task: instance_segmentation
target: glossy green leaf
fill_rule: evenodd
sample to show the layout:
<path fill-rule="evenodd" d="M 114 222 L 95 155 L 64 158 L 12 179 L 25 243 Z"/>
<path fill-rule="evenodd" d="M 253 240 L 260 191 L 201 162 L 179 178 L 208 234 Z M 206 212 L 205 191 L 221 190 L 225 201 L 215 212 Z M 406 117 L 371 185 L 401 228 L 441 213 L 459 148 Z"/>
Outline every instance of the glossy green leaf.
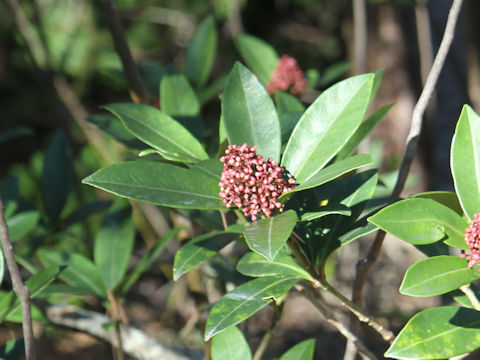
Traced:
<path fill-rule="evenodd" d="M 257 278 L 239 286 L 232 291 L 226 294 L 213 306 L 208 317 L 205 332 L 205 341 L 207 341 L 213 336 L 239 323 L 253 315 L 274 300 L 279 298 L 290 290 L 301 278 L 290 276 L 266 276 L 268 277 Z"/>
<path fill-rule="evenodd" d="M 305 112 L 294 129 L 286 147 L 282 161 L 282 165 L 293 174 L 300 184 L 327 164 L 346 143 L 360 125 L 367 109 L 368 101 L 372 88 L 374 74 L 366 74 L 349 78 L 331 87 L 322 93 Z"/>
<path fill-rule="evenodd" d="M 313 358 L 315 347 L 315 339 L 308 339 L 292 347 L 288 350 L 281 356 L 279 360 L 312 360 Z"/>
<path fill-rule="evenodd" d="M 202 161 L 198 163 L 191 167 L 192 172 L 193 171 L 197 171 L 203 174 L 211 177 L 217 180 L 219 182 L 221 178 L 221 174 L 223 170 L 223 163 L 222 163 L 217 159 L 207 159 L 209 160 Z"/>
<path fill-rule="evenodd" d="M 110 207 L 112 203 L 111 201 L 104 201 L 103 200 L 84 204 L 79 207 L 70 215 L 66 218 L 64 223 L 66 227 L 67 227 L 76 223 L 82 222 L 89 218 L 89 217 L 104 211 Z"/>
<path fill-rule="evenodd" d="M 480 312 L 472 309 L 463 308 L 456 306 L 444 306 L 428 309 L 420 312 L 411 318 L 398 335 L 384 356 L 397 359 L 444 359 L 470 352 L 480 347 Z"/>
<path fill-rule="evenodd" d="M 280 199 L 292 193 L 308 189 L 322 185 L 347 173 L 357 169 L 363 166 L 370 165 L 372 161 L 370 156 L 366 154 L 359 154 L 333 163 L 333 164 L 312 173 L 299 185 L 289 192 L 281 195 Z"/>
<path fill-rule="evenodd" d="M 193 117 L 199 114 L 200 110 L 200 104 L 196 95 L 193 89 L 186 78 L 180 74 L 170 74 L 162 77 L 160 88 L 160 102 L 162 110 L 171 116 L 182 116 Z"/>
<path fill-rule="evenodd" d="M 473 218 L 473 214 L 480 212 L 480 118 L 470 106 L 466 105 L 463 108 L 459 118 L 454 136 L 452 140 L 451 155 L 451 167 L 455 188 L 461 205 L 465 213 L 471 221 Z"/>
<path fill-rule="evenodd" d="M 0 346 L 0 360 L 15 360 L 22 359 L 25 355 L 25 343 L 23 337 L 18 339 L 10 340 L 4 344 Z"/>
<path fill-rule="evenodd" d="M 394 104 L 390 104 L 381 108 L 374 113 L 370 116 L 363 122 L 344 146 L 338 153 L 338 158 L 344 158 L 352 154 L 357 148 L 360 144 L 370 133 L 375 127 L 385 116 Z"/>
<path fill-rule="evenodd" d="M 162 111 L 150 106 L 140 104 L 128 103 L 107 104 L 105 108 L 119 118 L 127 129 L 134 135 L 142 141 L 155 149 L 168 160 L 183 162 L 193 162 L 208 159 L 208 155 L 205 151 L 203 147 L 193 135 L 178 122 Z"/>
<path fill-rule="evenodd" d="M 238 50 L 246 63 L 265 85 L 269 82 L 272 72 L 276 68 L 279 58 L 274 48 L 259 38 L 247 34 L 243 34 L 236 37 L 235 42 Z"/>
<path fill-rule="evenodd" d="M 252 358 L 250 347 L 242 333 L 236 326 L 234 326 L 214 336 L 211 341 L 211 360 L 251 360 Z"/>
<path fill-rule="evenodd" d="M 451 293 L 452 296 L 455 301 L 464 307 L 467 307 L 473 309 L 475 308 L 469 298 L 464 292 L 460 290 L 457 290 Z M 480 298 L 480 292 L 478 288 L 472 284 L 471 283 L 470 288 L 470 289 L 473 293 L 477 299 Z"/>
<path fill-rule="evenodd" d="M 342 204 L 327 204 L 327 205 L 319 207 L 320 211 L 312 212 L 307 212 L 301 215 L 300 221 L 304 222 L 305 221 L 312 221 L 321 217 L 329 215 L 336 214 L 347 216 L 351 216 L 351 210 L 346 206 Z"/>
<path fill-rule="evenodd" d="M 168 164 L 146 161 L 134 161 L 115 164 L 99 170 L 83 180 L 83 183 L 91 185 L 123 197 L 163 206 L 196 209 L 225 209 L 218 194 L 219 190 L 218 180 L 195 171 Z"/>
<path fill-rule="evenodd" d="M 318 85 L 322 87 L 326 86 L 333 82 L 338 80 L 352 68 L 352 61 L 341 61 L 333 64 L 325 69 L 321 75 Z"/>
<path fill-rule="evenodd" d="M 442 255 L 428 258 L 417 262 L 408 269 L 406 273 L 400 288 L 401 293 L 407 295 L 421 297 L 440 295 L 449 292 L 480 278 L 472 269 L 468 268 L 466 259 L 458 257 Z"/>
<path fill-rule="evenodd" d="M 213 232 L 196 237 L 180 248 L 175 255 L 173 269 L 173 277 L 175 281 L 185 273 L 206 261 L 213 256 L 220 250 L 228 244 L 239 237 L 239 233 L 235 233 L 224 231 L 220 232 Z"/>
<path fill-rule="evenodd" d="M 311 281 L 313 280 L 310 274 L 305 270 L 288 255 L 281 251 L 272 261 L 268 260 L 263 256 L 253 252 L 246 253 L 238 262 L 236 268 L 242 274 L 253 277 L 259 277 L 281 275 L 291 275 Z"/>
<path fill-rule="evenodd" d="M 46 266 L 57 266 L 66 265 L 65 269 L 59 277 L 69 285 L 87 292 L 92 295 L 102 298 L 106 298 L 106 288 L 98 269 L 90 260 L 79 254 L 55 250 L 41 249 L 38 253 L 41 262 Z"/>
<path fill-rule="evenodd" d="M 412 199 L 403 200 L 386 207 L 376 214 L 367 220 L 376 225 L 387 232 L 403 240 L 415 245 L 429 244 L 440 240 L 444 240 L 449 245 L 463 249 L 467 249 L 464 239 L 464 229 L 468 226 L 467 222 L 451 209 L 433 200 L 420 198 L 410 198 Z"/>
<path fill-rule="evenodd" d="M 461 216 L 463 216 L 463 210 L 457 197 L 456 193 L 447 191 L 431 191 L 427 192 L 424 192 L 416 194 L 412 197 L 419 198 L 425 198 L 433 200 L 438 202 L 441 204 L 446 206 Z"/>
<path fill-rule="evenodd" d="M 6 221 L 11 242 L 17 239 L 27 235 L 37 226 L 39 218 L 39 214 L 37 210 L 32 210 L 19 213 L 12 216 Z"/>
<path fill-rule="evenodd" d="M 261 154 L 267 160 L 270 156 L 277 162 L 280 157 L 280 148 L 281 142 L 280 135 L 280 125 L 277 113 L 272 100 L 264 87 L 253 73 L 241 64 L 236 62 L 227 80 L 222 99 L 222 115 L 224 124 L 230 144 L 235 144 L 240 145 L 246 142 L 250 146 L 257 145 L 257 153 Z"/>
<path fill-rule="evenodd" d="M 343 246 L 358 239 L 367 235 L 379 229 L 378 228 L 377 226 L 371 223 L 366 223 L 360 222 L 360 224 L 354 226 L 351 230 L 344 234 L 339 237 L 340 242 L 342 247 Z"/>
<path fill-rule="evenodd" d="M 208 16 L 199 24 L 192 38 L 187 46 L 184 63 L 184 73 L 187 78 L 198 86 L 203 86 L 209 78 L 216 54 L 217 50 L 217 32 L 214 19 L 212 16 Z"/>
<path fill-rule="evenodd" d="M 94 261 L 99 270 L 105 284 L 111 291 L 121 282 L 125 274 L 133 248 L 135 232 L 135 227 L 133 221 L 131 205 L 124 199 L 117 199 L 107 213 L 95 237 L 94 250 Z"/>
<path fill-rule="evenodd" d="M 56 222 L 60 214 L 63 209 L 73 181 L 73 160 L 70 148 L 65 135 L 62 130 L 58 130 L 54 135 L 50 142 L 46 151 L 44 162 L 42 178 L 42 193 L 45 210 L 51 222 Z"/>
<path fill-rule="evenodd" d="M 246 242 L 250 249 L 265 257 L 270 260 L 274 259 L 282 248 L 285 243 L 288 239 L 297 221 L 297 216 L 294 210 L 290 210 L 273 217 L 268 217 L 251 223 L 245 228 L 244 235 Z"/>
<path fill-rule="evenodd" d="M 278 110 L 281 132 L 282 140 L 288 140 L 289 136 L 303 114 L 305 108 L 298 98 L 288 93 L 281 91 L 277 91 L 274 95 L 275 102 Z"/>

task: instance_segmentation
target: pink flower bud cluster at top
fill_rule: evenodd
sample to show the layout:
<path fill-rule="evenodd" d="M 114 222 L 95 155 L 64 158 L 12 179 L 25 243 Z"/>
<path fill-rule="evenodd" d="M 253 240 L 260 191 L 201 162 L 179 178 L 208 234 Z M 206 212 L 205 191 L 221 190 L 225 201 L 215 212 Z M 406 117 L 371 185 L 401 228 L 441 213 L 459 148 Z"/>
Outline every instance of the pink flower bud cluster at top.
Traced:
<path fill-rule="evenodd" d="M 480 213 L 474 214 L 474 219 L 470 223 L 469 227 L 465 228 L 465 241 L 468 247 L 470 248 L 471 252 L 470 254 L 461 254 L 460 256 L 469 260 L 468 267 L 471 268 L 480 260 Z"/>
<path fill-rule="evenodd" d="M 290 89 L 291 94 L 301 94 L 305 92 L 307 84 L 307 80 L 303 77 L 303 73 L 297 64 L 297 61 L 293 58 L 283 54 L 277 65 L 273 72 L 270 80 L 266 87 L 269 94 L 272 94 L 277 91 L 280 90 L 284 91 Z"/>
<path fill-rule="evenodd" d="M 270 157 L 267 161 L 263 160 L 261 155 L 256 155 L 256 146 L 249 147 L 246 142 L 242 145 L 229 145 L 224 155 L 220 159 L 224 166 L 219 185 L 220 189 L 219 196 L 223 198 L 223 202 L 226 207 L 236 206 L 241 209 L 244 215 L 251 217 L 252 221 L 256 221 L 258 214 L 262 212 L 266 216 L 271 216 L 275 210 L 282 211 L 282 204 L 277 200 L 280 195 L 295 188 L 295 179 L 292 177 L 284 177 L 284 168 L 280 166 Z"/>

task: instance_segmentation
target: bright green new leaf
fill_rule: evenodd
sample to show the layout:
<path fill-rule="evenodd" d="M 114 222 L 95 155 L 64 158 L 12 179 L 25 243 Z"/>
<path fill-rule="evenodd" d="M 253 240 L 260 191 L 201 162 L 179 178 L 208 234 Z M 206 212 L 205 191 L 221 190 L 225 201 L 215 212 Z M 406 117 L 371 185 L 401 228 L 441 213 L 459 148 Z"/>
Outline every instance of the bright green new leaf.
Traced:
<path fill-rule="evenodd" d="M 279 58 L 274 48 L 262 40 L 251 35 L 243 34 L 236 37 L 235 42 L 238 50 L 245 61 L 250 68 L 264 84 L 268 83 L 273 72 L 277 65 Z"/>
<path fill-rule="evenodd" d="M 183 74 L 170 74 L 162 77 L 160 88 L 160 103 L 162 110 L 171 116 L 175 116 L 196 117 L 200 112 L 200 103 L 193 89 Z"/>
<path fill-rule="evenodd" d="M 212 16 L 208 16 L 199 24 L 194 34 L 187 47 L 185 56 L 184 69 L 185 76 L 199 87 L 204 85 L 209 78 L 216 54 L 217 50 L 217 32 L 214 19 Z"/>
<path fill-rule="evenodd" d="M 128 103 L 118 103 L 106 105 L 105 108 L 119 118 L 127 129 L 135 136 L 142 141 L 157 150 L 163 156 L 169 160 L 181 162 L 197 162 L 200 160 L 208 159 L 208 155 L 205 151 L 203 147 L 193 135 L 183 126 L 164 112 L 150 106 L 140 104 Z"/>
<path fill-rule="evenodd" d="M 274 259 L 282 248 L 285 243 L 288 239 L 297 221 L 297 216 L 294 210 L 290 210 L 273 217 L 268 217 L 249 224 L 244 231 L 244 237 L 250 249 L 265 257 L 270 260 Z"/>
<path fill-rule="evenodd" d="M 72 287 L 78 288 L 92 295 L 105 299 L 107 296 L 106 288 L 98 269 L 90 260 L 79 254 L 55 250 L 41 249 L 38 253 L 40 261 L 46 266 L 59 266 L 66 265 L 65 270 L 60 274 L 60 278 Z"/>
<path fill-rule="evenodd" d="M 265 159 L 271 157 L 278 162 L 280 157 L 280 148 L 281 144 L 280 131 L 280 124 L 276 110 L 272 100 L 265 88 L 254 74 L 244 66 L 237 62 L 234 66 L 227 80 L 222 99 L 222 115 L 224 124 L 230 144 L 234 144 L 241 145 L 246 142 L 250 146 L 257 145 L 257 153 L 261 154 Z"/>
<path fill-rule="evenodd" d="M 37 226 L 39 218 L 39 214 L 37 210 L 32 210 L 16 214 L 7 219 L 7 223 L 10 240 L 13 241 L 19 238 L 26 236 L 30 232 Z"/>
<path fill-rule="evenodd" d="M 211 360 L 252 360 L 252 354 L 249 345 L 242 333 L 236 326 L 234 326 L 214 336 L 211 341 Z"/>
<path fill-rule="evenodd" d="M 213 336 L 239 323 L 253 315 L 271 302 L 278 299 L 292 288 L 301 278 L 293 276 L 268 276 L 266 277 L 258 278 L 250 281 L 239 286 L 232 291 L 226 294 L 213 306 L 208 317 L 205 332 L 205 341 L 207 341 Z"/>
<path fill-rule="evenodd" d="M 279 360 L 312 360 L 313 358 L 315 346 L 315 339 L 309 339 L 299 343 L 292 347 L 288 350 L 281 356 Z"/>
<path fill-rule="evenodd" d="M 245 275 L 253 277 L 259 277 L 281 275 L 291 275 L 311 281 L 313 280 L 310 274 L 294 261 L 292 257 L 281 251 L 272 261 L 268 260 L 263 256 L 253 252 L 246 253 L 239 261 L 236 267 L 239 272 Z"/>
<path fill-rule="evenodd" d="M 133 221 L 131 206 L 127 200 L 121 198 L 116 200 L 107 213 L 100 228 L 96 233 L 94 247 L 94 261 L 99 270 L 105 285 L 112 291 L 121 282 L 125 274 L 133 248 L 135 232 L 135 227 Z"/>
<path fill-rule="evenodd" d="M 480 277 L 472 269 L 468 268 L 466 260 L 459 257 L 442 255 L 428 258 L 417 262 L 410 267 L 406 273 L 400 288 L 401 293 L 407 295 L 421 297 L 440 295 L 457 289 L 464 285 L 469 284 Z"/>
<path fill-rule="evenodd" d="M 146 161 L 136 161 L 119 163 L 101 169 L 84 179 L 83 182 L 120 196 L 157 205 L 172 207 L 195 209 L 225 209 L 218 194 L 219 190 L 218 181 L 212 177 L 191 170 L 168 164 Z"/>
<path fill-rule="evenodd" d="M 432 308 L 422 311 L 411 318 L 398 335 L 393 343 L 385 354 L 385 357 L 400 359 L 444 359 L 470 352 L 480 347 L 480 312 L 475 310 L 454 306 L 445 306 Z"/>
<path fill-rule="evenodd" d="M 206 261 L 214 255 L 225 246 L 239 237 L 239 233 L 223 231 L 221 232 L 213 232 L 199 236 L 191 240 L 178 251 L 175 255 L 173 269 L 173 277 L 175 281 L 185 273 L 199 265 L 201 263 Z"/>
<path fill-rule="evenodd" d="M 470 106 L 466 105 L 463 108 L 459 118 L 454 136 L 452 140 L 451 155 L 451 167 L 455 188 L 461 205 L 465 213 L 471 221 L 474 213 L 480 213 L 480 118 Z"/>
<path fill-rule="evenodd" d="M 415 245 L 420 245 L 433 243 L 437 241 L 442 240 L 449 245 L 462 249 L 468 249 L 464 241 L 464 229 L 468 226 L 467 222 L 451 209 L 431 199 L 419 198 L 412 198 L 403 200 L 386 207 L 376 214 L 367 220 L 376 225 L 387 232 L 405 241 Z"/>
<path fill-rule="evenodd" d="M 364 74 L 344 80 L 324 91 L 304 113 L 290 136 L 282 161 L 282 165 L 293 174 L 300 184 L 326 165 L 346 143 L 360 125 L 367 109 L 370 94 L 372 90 L 374 74 Z"/>

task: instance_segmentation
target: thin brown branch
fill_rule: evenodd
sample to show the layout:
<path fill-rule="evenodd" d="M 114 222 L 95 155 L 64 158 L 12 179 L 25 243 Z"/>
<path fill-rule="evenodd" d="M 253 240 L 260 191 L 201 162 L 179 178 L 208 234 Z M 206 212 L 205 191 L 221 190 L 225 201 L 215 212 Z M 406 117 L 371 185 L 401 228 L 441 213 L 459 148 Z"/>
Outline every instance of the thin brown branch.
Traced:
<path fill-rule="evenodd" d="M 21 278 L 20 271 L 14 257 L 13 247 L 9 237 L 8 230 L 4 214 L 4 207 L 1 197 L 0 199 L 0 238 L 7 266 L 11 277 L 13 290 L 20 300 L 22 316 L 22 326 L 24 341 L 26 360 L 35 360 L 36 358 L 32 321 L 31 308 L 30 291 Z"/>
<path fill-rule="evenodd" d="M 362 74 L 367 72 L 367 38 L 368 36 L 367 21 L 366 0 L 353 0 L 353 15 L 354 29 L 353 33 L 354 37 L 354 58 L 355 74 Z"/>
<path fill-rule="evenodd" d="M 120 19 L 114 5 L 112 0 L 96 0 L 102 13 L 113 39 L 115 49 L 120 57 L 125 75 L 131 92 L 131 96 L 134 102 L 139 103 L 148 103 L 147 92 L 141 79 L 140 74 L 131 54 Z"/>
<path fill-rule="evenodd" d="M 399 197 L 404 187 L 416 150 L 422 124 L 423 115 L 428 104 L 429 99 L 432 95 L 440 73 L 453 40 L 455 27 L 463 0 L 454 0 L 450 10 L 446 26 L 441 44 L 419 99 L 413 110 L 412 119 L 405 152 L 394 189 L 390 197 L 390 202 Z M 385 232 L 379 230 L 366 258 L 359 261 L 357 265 L 357 271 L 353 291 L 353 301 L 357 304 L 361 304 L 363 289 L 369 273 L 378 257 L 385 237 Z"/>

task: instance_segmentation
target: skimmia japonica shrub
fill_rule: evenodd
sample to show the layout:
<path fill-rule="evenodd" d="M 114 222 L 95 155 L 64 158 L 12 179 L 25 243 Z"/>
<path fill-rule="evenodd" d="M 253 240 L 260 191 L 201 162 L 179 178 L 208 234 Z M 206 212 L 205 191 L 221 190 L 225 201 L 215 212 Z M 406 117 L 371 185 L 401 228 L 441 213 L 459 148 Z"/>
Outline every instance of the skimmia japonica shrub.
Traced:
<path fill-rule="evenodd" d="M 450 298 L 451 305 L 431 308 L 418 313 L 410 319 L 387 352 L 385 356 L 400 359 L 427 359 L 448 358 L 470 352 L 480 347 L 480 309 L 477 298 L 478 294 L 477 289 L 472 283 L 480 278 L 479 248 L 480 234 L 480 222 L 479 218 L 480 206 L 480 118 L 469 106 L 464 106 L 459 118 L 451 147 L 451 170 L 456 192 L 441 191 L 420 193 L 390 205 L 371 217 L 369 221 L 395 236 L 416 246 L 429 257 L 414 264 L 407 270 L 399 291 L 405 295 L 424 297 L 444 294 Z"/>

